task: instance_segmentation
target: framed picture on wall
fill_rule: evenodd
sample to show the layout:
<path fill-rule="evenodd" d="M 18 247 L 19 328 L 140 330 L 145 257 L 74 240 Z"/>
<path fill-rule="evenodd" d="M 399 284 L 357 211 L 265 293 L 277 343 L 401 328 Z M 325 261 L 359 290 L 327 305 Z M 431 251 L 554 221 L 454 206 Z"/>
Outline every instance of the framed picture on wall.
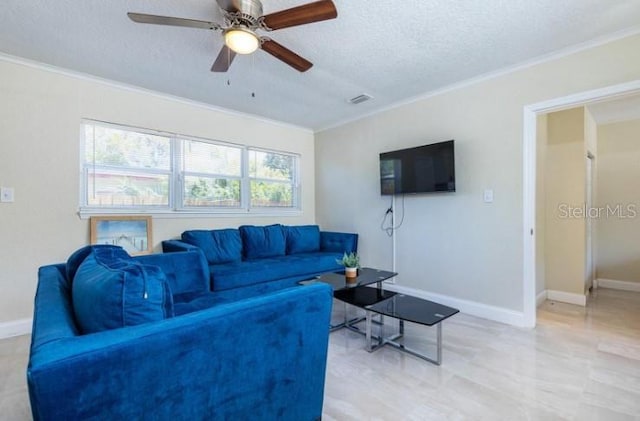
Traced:
<path fill-rule="evenodd" d="M 92 216 L 90 219 L 90 237 L 91 244 L 104 244 L 121 246 L 131 255 L 148 254 L 152 252 L 152 216 L 123 215 L 113 215 L 111 216 Z"/>

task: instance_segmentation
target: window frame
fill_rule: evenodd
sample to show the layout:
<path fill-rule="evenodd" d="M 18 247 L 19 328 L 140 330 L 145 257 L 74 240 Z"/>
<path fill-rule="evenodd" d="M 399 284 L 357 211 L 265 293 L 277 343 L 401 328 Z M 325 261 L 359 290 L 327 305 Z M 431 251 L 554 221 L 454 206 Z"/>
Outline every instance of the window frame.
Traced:
<path fill-rule="evenodd" d="M 248 192 L 249 195 L 248 200 L 249 202 L 247 206 L 250 207 L 251 197 L 251 181 L 270 183 L 277 183 L 287 185 L 291 185 L 292 189 L 292 206 L 288 207 L 276 206 L 271 207 L 267 206 L 257 206 L 251 209 L 260 209 L 265 211 L 270 210 L 299 209 L 300 207 L 301 190 L 300 175 L 300 163 L 301 159 L 300 154 L 257 147 L 252 147 L 248 146 L 246 150 L 247 157 L 246 161 L 247 166 Z M 292 163 L 293 167 L 291 171 L 291 181 L 256 177 L 252 177 L 249 173 L 249 155 L 251 151 L 275 154 L 289 156 L 293 158 Z"/>
<path fill-rule="evenodd" d="M 174 210 L 177 212 L 193 212 L 198 213 L 202 212 L 227 213 L 245 212 L 243 208 L 244 204 L 243 180 L 244 168 L 244 152 L 245 146 L 226 142 L 222 142 L 189 136 L 176 136 L 175 143 L 175 148 L 176 152 L 174 158 L 175 162 L 173 167 L 176 169 L 175 186 L 176 197 Z M 240 151 L 240 176 L 229 176 L 222 174 L 212 174 L 187 171 L 183 168 L 184 158 L 184 141 L 200 142 L 219 146 L 235 148 Z M 222 178 L 240 181 L 240 206 L 234 207 L 228 207 L 224 206 L 214 207 L 184 206 L 184 185 L 186 176 L 194 176 L 213 179 L 218 178 Z"/>
<path fill-rule="evenodd" d="M 79 216 L 83 218 L 101 214 L 150 214 L 159 218 L 194 217 L 208 217 L 222 214 L 241 215 L 255 215 L 259 214 L 276 215 L 300 215 L 302 211 L 301 155 L 298 153 L 197 137 L 89 119 L 81 119 L 80 129 Z M 168 171 L 163 169 L 151 169 L 98 165 L 86 162 L 86 126 L 97 126 L 169 138 L 170 142 L 170 167 Z M 92 168 L 104 169 L 119 172 L 130 172 L 154 175 L 168 175 L 169 179 L 168 205 L 120 206 L 101 206 L 89 205 L 88 199 L 90 172 Z M 217 175 L 185 171 L 183 167 L 183 148 L 187 141 L 202 142 L 225 147 L 239 148 L 241 158 L 241 176 Z M 231 180 L 240 180 L 240 207 L 218 206 L 184 206 L 184 183 L 187 176 L 200 176 L 204 178 L 223 178 Z M 256 151 L 291 156 L 293 161 L 292 181 L 286 181 L 249 177 L 249 151 Z M 292 207 L 251 207 L 251 183 L 253 181 L 278 182 L 292 186 Z"/>

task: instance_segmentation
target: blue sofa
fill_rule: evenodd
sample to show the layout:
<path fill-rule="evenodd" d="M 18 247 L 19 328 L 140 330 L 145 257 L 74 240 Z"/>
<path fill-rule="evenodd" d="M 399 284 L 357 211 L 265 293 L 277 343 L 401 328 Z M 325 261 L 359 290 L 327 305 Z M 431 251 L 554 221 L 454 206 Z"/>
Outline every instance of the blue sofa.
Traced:
<path fill-rule="evenodd" d="M 39 269 L 27 382 L 34 420 L 137 419 L 172 420 L 178 419 L 237 420 L 315 420 L 321 418 L 332 295 L 329 285 L 299 286 L 237 301 L 210 291 L 209 268 L 201 253 L 183 252 L 150 255 L 131 258 L 122 249 L 112 246 L 92 246 L 77 251 L 67 263 L 44 266 Z"/>
<path fill-rule="evenodd" d="M 183 232 L 180 240 L 167 240 L 162 243 L 164 252 L 188 251 L 201 253 L 207 262 L 211 278 L 211 290 L 228 299 L 260 295 L 284 288 L 294 286 L 299 281 L 324 273 L 344 269 L 335 260 L 342 258 L 344 253 L 357 252 L 358 234 L 320 231 L 318 225 L 290 226 L 276 224 L 267 226 L 257 226 L 247 225 L 234 229 L 204 230 L 191 230 Z"/>

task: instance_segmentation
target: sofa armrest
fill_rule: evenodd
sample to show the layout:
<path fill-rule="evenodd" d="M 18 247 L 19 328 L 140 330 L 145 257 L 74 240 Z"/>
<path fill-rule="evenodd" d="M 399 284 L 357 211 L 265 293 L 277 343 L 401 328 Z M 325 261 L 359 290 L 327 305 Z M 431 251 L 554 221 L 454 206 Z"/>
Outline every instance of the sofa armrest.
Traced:
<path fill-rule="evenodd" d="M 329 285 L 319 284 L 309 286 L 290 288 L 276 293 L 222 305 L 162 321 L 74 337 L 63 337 L 32 348 L 27 375 L 29 391 L 34 419 L 85 419 L 97 417 L 116 419 L 276 419 L 314 420 L 321 418 L 332 295 Z M 45 307 L 58 305 L 51 300 Z"/>
<path fill-rule="evenodd" d="M 173 295 L 197 291 L 210 291 L 210 276 L 209 267 L 204 256 L 196 246 L 196 250 L 188 252 L 180 251 L 169 253 L 161 253 L 144 255 L 133 257 L 141 263 L 160 267 L 168 281 Z"/>
<path fill-rule="evenodd" d="M 163 240 L 162 243 L 162 248 L 164 253 L 172 252 L 197 251 L 201 251 L 199 247 L 193 245 L 179 240 Z"/>
<path fill-rule="evenodd" d="M 320 234 L 320 250 L 327 252 L 345 253 L 357 252 L 358 238 L 358 234 L 352 233 L 345 233 L 321 231 Z"/>

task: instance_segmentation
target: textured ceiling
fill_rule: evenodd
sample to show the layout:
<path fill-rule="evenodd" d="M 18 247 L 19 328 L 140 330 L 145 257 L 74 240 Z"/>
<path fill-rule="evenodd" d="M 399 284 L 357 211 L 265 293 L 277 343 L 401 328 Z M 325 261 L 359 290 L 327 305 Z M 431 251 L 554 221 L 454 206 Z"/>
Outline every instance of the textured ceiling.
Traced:
<path fill-rule="evenodd" d="M 220 33 L 204 30 L 132 23 L 126 16 L 127 11 L 219 21 L 221 16 L 214 0 L 3 0 L 0 18 L 0 52 L 137 86 L 317 130 L 366 114 L 404 100 L 467 79 L 536 58 L 567 47 L 632 28 L 640 22 L 640 0 L 334 0 L 338 10 L 338 19 L 272 32 L 271 37 L 314 63 L 314 67 L 306 73 L 299 73 L 260 50 L 251 56 L 238 56 L 227 74 L 218 74 L 208 71 L 223 43 Z M 263 0 L 265 14 L 306 3 L 306 0 Z M 347 104 L 348 99 L 365 92 L 373 96 L 374 100 L 358 105 Z"/>
<path fill-rule="evenodd" d="M 619 99 L 607 101 L 590 105 L 587 107 L 593 116 L 596 123 L 600 125 L 631 120 L 635 120 L 640 119 L 640 95 L 630 95 Z"/>

